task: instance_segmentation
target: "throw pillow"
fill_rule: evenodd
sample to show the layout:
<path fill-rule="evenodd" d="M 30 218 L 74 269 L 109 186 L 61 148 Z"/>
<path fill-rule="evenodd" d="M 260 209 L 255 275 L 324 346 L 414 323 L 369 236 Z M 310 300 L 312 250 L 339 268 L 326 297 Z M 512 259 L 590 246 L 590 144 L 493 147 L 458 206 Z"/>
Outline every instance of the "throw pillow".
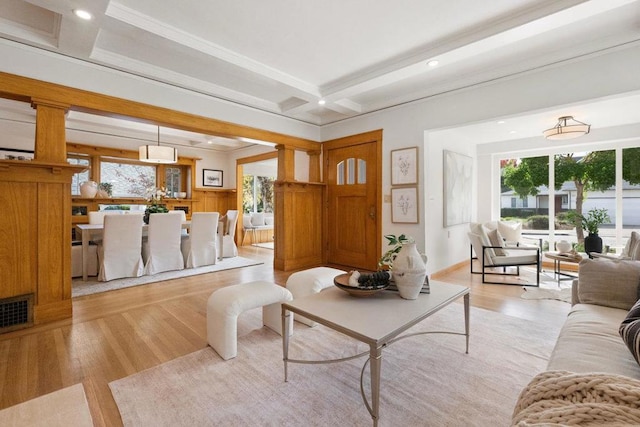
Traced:
<path fill-rule="evenodd" d="M 628 347 L 638 364 L 640 364 L 640 300 L 638 300 L 631 309 L 619 327 L 619 332 L 623 340 Z"/>
<path fill-rule="evenodd" d="M 635 251 L 637 246 L 638 241 L 640 236 L 637 232 L 633 231 L 630 236 L 626 243 L 621 255 L 622 258 L 631 258 Z"/>
<path fill-rule="evenodd" d="M 504 245 L 504 241 L 498 230 L 494 229 L 495 230 L 490 230 L 487 234 L 491 243 L 491 246 L 500 247 L 498 248 L 494 248 L 494 252 L 496 256 L 506 256 L 506 252 L 502 249 L 501 249 Z"/>
<path fill-rule="evenodd" d="M 637 232 L 633 231 L 631 235 L 629 241 L 630 239 L 631 243 L 628 256 L 633 260 L 640 260 L 640 236 Z"/>
<path fill-rule="evenodd" d="M 510 222 L 498 221 L 498 230 L 505 240 L 506 242 L 513 243 L 517 243 L 520 241 L 522 230 L 522 223 L 518 222 Z"/>
<path fill-rule="evenodd" d="M 253 213 L 251 216 L 251 225 L 254 226 L 264 226 L 264 213 Z"/>
<path fill-rule="evenodd" d="M 588 303 L 629 310 L 638 299 L 638 289 L 640 282 L 640 262 L 627 260 L 618 261 L 601 258 L 599 259 L 583 259 L 579 265 L 579 275 L 578 298 L 581 303 Z"/>

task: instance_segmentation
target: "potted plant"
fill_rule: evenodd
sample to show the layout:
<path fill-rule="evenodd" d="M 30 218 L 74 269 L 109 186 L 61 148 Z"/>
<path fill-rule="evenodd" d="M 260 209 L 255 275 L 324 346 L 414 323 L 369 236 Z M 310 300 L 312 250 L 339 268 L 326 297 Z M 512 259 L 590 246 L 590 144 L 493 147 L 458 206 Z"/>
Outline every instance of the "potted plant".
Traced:
<path fill-rule="evenodd" d="M 151 188 L 148 194 L 150 194 L 148 199 L 148 203 L 143 217 L 143 221 L 147 224 L 149 223 L 149 218 L 150 214 L 157 213 L 168 213 L 168 209 L 164 203 L 162 203 L 163 199 L 166 195 L 166 189 L 164 188 L 156 189 L 158 188 Z"/>
<path fill-rule="evenodd" d="M 98 186 L 98 193 L 96 197 L 103 198 L 108 198 L 112 197 L 113 186 L 112 183 L 106 182 L 101 182 Z"/>
<path fill-rule="evenodd" d="M 604 223 L 611 221 L 605 208 L 593 208 L 583 215 L 573 212 L 571 216 L 576 226 L 580 225 L 583 230 L 587 230 L 588 234 L 584 239 L 584 248 L 586 253 L 591 257 L 590 253 L 593 252 L 601 253 L 603 248 L 602 239 L 598 236 L 600 226 Z"/>
<path fill-rule="evenodd" d="M 392 247 L 384 253 L 378 262 L 378 269 L 386 269 L 391 270 L 393 262 L 400 251 L 403 244 L 407 243 L 414 240 L 404 234 L 398 236 L 390 234 L 384 236 L 388 242 L 388 246 Z"/>

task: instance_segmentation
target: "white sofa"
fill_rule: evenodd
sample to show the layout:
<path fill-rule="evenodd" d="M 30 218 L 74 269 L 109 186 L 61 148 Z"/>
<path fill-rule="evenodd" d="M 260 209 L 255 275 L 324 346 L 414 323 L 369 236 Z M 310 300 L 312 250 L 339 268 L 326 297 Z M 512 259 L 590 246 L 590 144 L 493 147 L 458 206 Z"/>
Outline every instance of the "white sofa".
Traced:
<path fill-rule="evenodd" d="M 537 375 L 521 393 L 513 414 L 512 425 L 522 426 L 537 425 L 630 425 L 620 421 L 629 417 L 634 420 L 631 425 L 637 425 L 640 418 L 640 365 L 621 336 L 619 329 L 631 309 L 637 311 L 638 292 L 640 281 L 640 261 L 618 261 L 603 259 L 584 259 L 579 265 L 579 278 L 573 282 L 572 307 L 562 328 L 547 365 L 547 370 Z M 632 321 L 635 316 L 631 315 L 628 321 Z M 577 424 L 578 419 L 585 424 Z"/>

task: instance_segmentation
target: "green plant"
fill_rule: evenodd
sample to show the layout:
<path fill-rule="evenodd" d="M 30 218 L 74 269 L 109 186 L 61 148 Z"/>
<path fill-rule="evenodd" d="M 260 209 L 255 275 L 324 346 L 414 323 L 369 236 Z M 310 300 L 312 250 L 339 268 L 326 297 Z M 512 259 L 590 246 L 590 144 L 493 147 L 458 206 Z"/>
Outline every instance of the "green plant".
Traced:
<path fill-rule="evenodd" d="M 398 236 L 389 234 L 384 236 L 388 242 L 388 246 L 391 246 L 391 249 L 384 253 L 378 262 L 378 269 L 385 268 L 391 269 L 394 260 L 401 249 L 403 244 L 413 241 L 413 238 L 409 237 L 404 234 Z"/>
<path fill-rule="evenodd" d="M 600 227 L 603 223 L 611 221 L 606 210 L 608 209 L 600 208 L 593 208 L 584 215 L 582 215 L 574 211 L 569 213 L 568 217 L 576 226 L 576 227 L 580 225 L 583 230 L 587 230 L 589 234 L 597 235 Z"/>

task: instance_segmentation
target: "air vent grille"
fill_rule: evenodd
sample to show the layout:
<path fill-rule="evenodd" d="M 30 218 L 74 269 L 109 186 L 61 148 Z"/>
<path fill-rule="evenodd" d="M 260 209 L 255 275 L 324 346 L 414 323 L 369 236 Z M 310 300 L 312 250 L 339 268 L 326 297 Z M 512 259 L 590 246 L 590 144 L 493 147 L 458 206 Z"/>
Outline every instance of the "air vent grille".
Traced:
<path fill-rule="evenodd" d="M 33 317 L 32 313 L 33 309 L 33 294 L 28 294 L 9 298 L 1 299 L 0 302 L 0 334 L 14 330 L 32 326 L 33 321 Z"/>

